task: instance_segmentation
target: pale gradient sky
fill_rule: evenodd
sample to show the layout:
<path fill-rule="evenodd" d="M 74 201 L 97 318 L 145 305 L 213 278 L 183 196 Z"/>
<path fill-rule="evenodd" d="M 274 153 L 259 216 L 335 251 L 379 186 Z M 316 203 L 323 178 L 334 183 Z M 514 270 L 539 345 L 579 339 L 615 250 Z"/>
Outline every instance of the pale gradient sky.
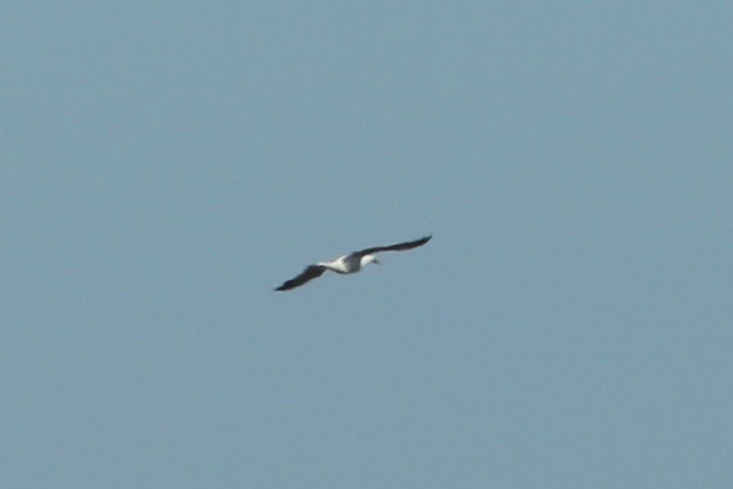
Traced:
<path fill-rule="evenodd" d="M 10 2 L 0 5 L 0 389 L 0 487 L 11 489 L 226 488 L 619 488 L 733 488 L 733 6 L 728 2 L 255 2 Z M 428 233 L 435 238 L 419 251 L 385 256 L 382 264 L 350 278 L 330 274 L 288 294 L 271 290 L 307 264 L 359 248 L 416 238 Z"/>

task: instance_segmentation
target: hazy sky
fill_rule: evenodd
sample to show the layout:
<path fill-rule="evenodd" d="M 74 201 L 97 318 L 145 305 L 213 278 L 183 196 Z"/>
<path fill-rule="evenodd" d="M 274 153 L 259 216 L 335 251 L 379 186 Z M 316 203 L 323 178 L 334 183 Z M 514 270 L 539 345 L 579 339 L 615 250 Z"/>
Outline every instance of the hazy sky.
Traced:
<path fill-rule="evenodd" d="M 11 489 L 376 488 L 733 488 L 733 6 L 728 2 L 433 2 L 55 2 L 8 1 L 0 6 L 0 487 Z M 286 294 L 271 290 L 308 264 L 363 247 L 417 238 L 429 232 L 435 238 L 417 251 L 384 256 L 383 263 L 350 278 L 331 274 Z"/>

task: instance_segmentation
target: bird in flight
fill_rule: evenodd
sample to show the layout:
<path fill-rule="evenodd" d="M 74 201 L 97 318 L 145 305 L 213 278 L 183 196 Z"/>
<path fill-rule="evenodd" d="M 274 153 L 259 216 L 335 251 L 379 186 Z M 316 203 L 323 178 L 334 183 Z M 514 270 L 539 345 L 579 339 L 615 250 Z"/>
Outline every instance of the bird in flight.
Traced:
<path fill-rule="evenodd" d="M 327 261 L 309 265 L 298 275 L 286 281 L 274 290 L 279 291 L 286 291 L 302 285 L 309 281 L 322 275 L 327 269 L 340 274 L 350 274 L 358 272 L 366 265 L 370 263 L 379 264 L 375 254 L 387 251 L 400 251 L 409 250 L 423 245 L 431 239 L 432 234 L 419 239 L 387 246 L 380 246 L 368 248 L 345 255 L 339 257 L 331 261 Z"/>

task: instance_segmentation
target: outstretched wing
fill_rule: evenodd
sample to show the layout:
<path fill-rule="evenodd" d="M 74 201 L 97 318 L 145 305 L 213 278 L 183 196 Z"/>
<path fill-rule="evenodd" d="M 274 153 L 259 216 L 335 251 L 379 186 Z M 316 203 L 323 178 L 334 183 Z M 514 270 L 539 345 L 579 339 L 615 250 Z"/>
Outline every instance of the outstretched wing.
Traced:
<path fill-rule="evenodd" d="M 431 239 L 432 235 L 430 235 L 413 241 L 405 242 L 388 246 L 375 247 L 369 248 L 355 252 L 360 256 L 369 255 L 380 252 L 387 251 L 400 251 L 412 249 L 423 245 Z"/>
<path fill-rule="evenodd" d="M 297 276 L 285 282 L 274 290 L 278 291 L 285 291 L 299 286 L 323 274 L 326 269 L 326 267 L 318 265 L 310 265 L 305 268 L 303 272 Z"/>

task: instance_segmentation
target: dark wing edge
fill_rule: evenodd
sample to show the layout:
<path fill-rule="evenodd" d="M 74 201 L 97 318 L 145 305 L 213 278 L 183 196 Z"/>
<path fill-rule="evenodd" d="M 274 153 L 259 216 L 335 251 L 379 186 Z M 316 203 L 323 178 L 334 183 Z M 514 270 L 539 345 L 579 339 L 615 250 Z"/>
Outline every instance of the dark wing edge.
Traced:
<path fill-rule="evenodd" d="M 285 291 L 299 286 L 323 274 L 327 267 L 316 265 L 309 265 L 298 276 L 286 281 L 281 285 L 273 290 L 278 291 Z"/>
<path fill-rule="evenodd" d="M 363 256 L 385 251 L 402 251 L 412 249 L 423 245 L 429 241 L 432 237 L 432 235 L 429 235 L 413 241 L 405 242 L 393 245 L 388 246 L 374 247 L 358 251 L 357 254 Z"/>

